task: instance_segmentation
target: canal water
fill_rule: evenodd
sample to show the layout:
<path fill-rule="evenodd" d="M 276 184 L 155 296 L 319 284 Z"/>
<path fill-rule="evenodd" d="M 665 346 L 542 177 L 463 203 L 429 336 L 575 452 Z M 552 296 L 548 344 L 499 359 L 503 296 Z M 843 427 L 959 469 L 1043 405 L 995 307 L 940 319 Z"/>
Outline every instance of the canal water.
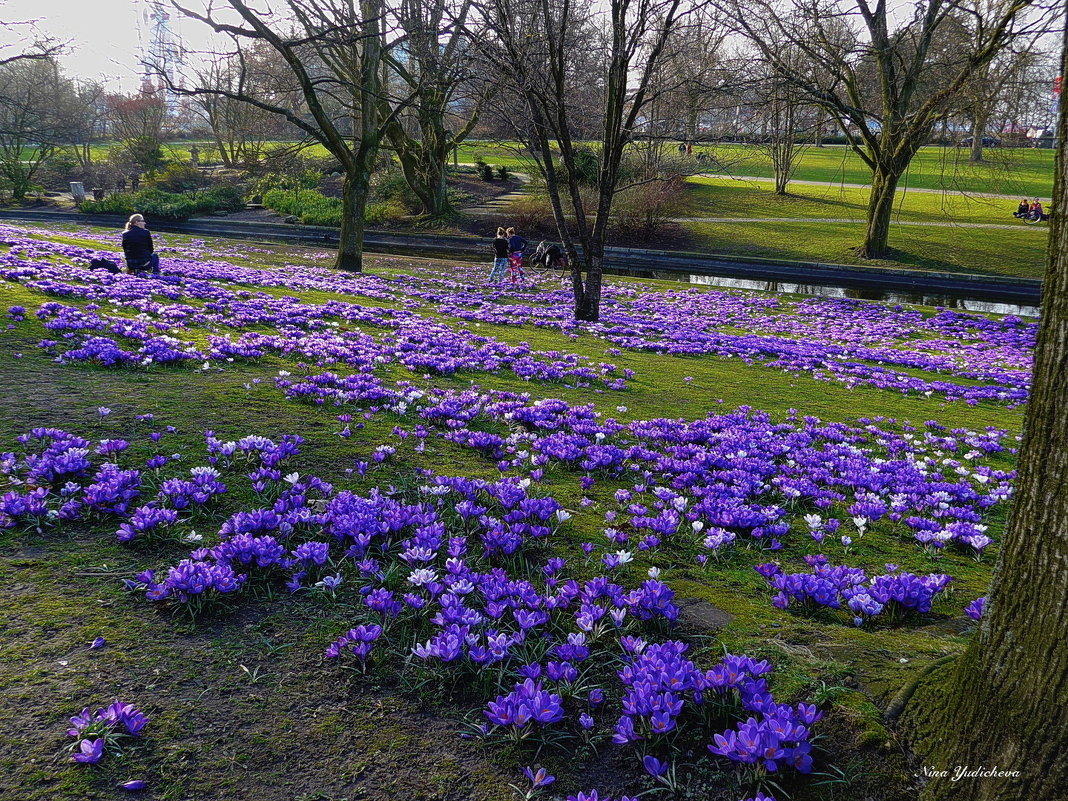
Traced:
<path fill-rule="evenodd" d="M 850 298 L 882 302 L 942 307 L 964 311 L 1038 318 L 1040 309 L 1036 306 L 1003 303 L 938 294 L 926 294 L 866 289 L 855 289 L 821 285 L 742 279 L 690 274 L 689 283 L 714 287 L 819 296 L 837 298 Z"/>

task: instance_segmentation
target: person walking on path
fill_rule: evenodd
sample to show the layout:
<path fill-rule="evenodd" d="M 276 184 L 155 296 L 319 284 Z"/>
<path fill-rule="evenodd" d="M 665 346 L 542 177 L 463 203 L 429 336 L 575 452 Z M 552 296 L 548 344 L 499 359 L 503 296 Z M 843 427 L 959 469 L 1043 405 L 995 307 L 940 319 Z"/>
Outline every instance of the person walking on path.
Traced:
<path fill-rule="evenodd" d="M 510 252 L 508 239 L 504 228 L 499 227 L 496 233 L 496 237 L 493 241 L 494 257 L 493 264 L 489 278 L 489 283 L 495 283 L 504 278 L 509 265 L 509 258 Z"/>
<path fill-rule="evenodd" d="M 524 251 L 528 244 L 527 240 L 516 233 L 514 227 L 510 227 L 505 231 L 508 236 L 509 260 L 509 273 L 513 284 L 525 280 L 525 274 L 523 268 Z"/>
<path fill-rule="evenodd" d="M 159 256 L 154 252 L 152 238 L 146 227 L 143 215 L 135 213 L 129 218 L 122 236 L 122 245 L 128 270 L 134 273 L 143 273 L 147 268 L 151 270 L 152 274 L 158 276 L 160 272 Z"/>

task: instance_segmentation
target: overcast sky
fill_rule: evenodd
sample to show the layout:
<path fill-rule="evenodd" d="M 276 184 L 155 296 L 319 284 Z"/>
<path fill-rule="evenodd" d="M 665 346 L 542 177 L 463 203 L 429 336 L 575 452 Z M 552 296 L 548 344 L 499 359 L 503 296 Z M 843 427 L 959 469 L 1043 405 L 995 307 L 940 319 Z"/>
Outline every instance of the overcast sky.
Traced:
<path fill-rule="evenodd" d="M 61 59 L 64 68 L 71 76 L 94 77 L 106 76 L 119 81 L 123 90 L 135 89 L 140 82 L 138 23 L 146 4 L 140 0 L 0 0 L 0 20 L 6 23 L 36 20 L 36 26 L 41 32 L 69 43 L 68 51 Z M 210 33 L 205 25 L 194 20 L 181 19 L 181 14 L 174 12 L 171 19 L 173 28 L 189 48 L 200 50 L 207 49 L 210 42 Z M 17 37 L 31 35 L 24 25 L 7 31 L 0 30 L 0 44 L 12 44 Z M 190 0 L 188 7 L 203 9 L 205 0 Z"/>

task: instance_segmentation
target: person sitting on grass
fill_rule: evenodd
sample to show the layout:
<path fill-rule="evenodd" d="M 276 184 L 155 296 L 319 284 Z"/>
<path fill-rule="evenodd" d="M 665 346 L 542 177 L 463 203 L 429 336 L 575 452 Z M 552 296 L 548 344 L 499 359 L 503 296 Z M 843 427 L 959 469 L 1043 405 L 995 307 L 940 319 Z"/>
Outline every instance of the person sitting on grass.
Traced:
<path fill-rule="evenodd" d="M 129 218 L 122 236 L 122 244 L 128 271 L 133 273 L 140 274 L 149 269 L 153 275 L 158 276 L 160 272 L 160 266 L 158 254 L 154 253 L 151 235 L 145 226 L 145 221 L 143 215 L 136 213 Z"/>
<path fill-rule="evenodd" d="M 1029 208 L 1028 219 L 1033 220 L 1040 221 L 1045 218 L 1044 209 L 1039 199 L 1035 198 Z"/>
<path fill-rule="evenodd" d="M 1030 208 L 1030 204 L 1026 198 L 1020 201 L 1017 211 L 1012 215 L 1017 218 L 1023 218 L 1028 216 Z"/>

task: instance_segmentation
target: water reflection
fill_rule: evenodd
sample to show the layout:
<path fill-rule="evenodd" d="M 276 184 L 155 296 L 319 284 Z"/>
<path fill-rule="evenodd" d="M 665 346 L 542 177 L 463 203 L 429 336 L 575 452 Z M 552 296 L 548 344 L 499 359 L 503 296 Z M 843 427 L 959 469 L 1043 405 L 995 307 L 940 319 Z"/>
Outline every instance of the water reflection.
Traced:
<path fill-rule="evenodd" d="M 907 293 L 898 291 L 887 291 L 867 289 L 856 289 L 819 285 L 720 277 L 705 275 L 689 275 L 689 283 L 725 288 L 808 295 L 837 298 L 850 298 L 883 302 L 942 307 L 964 311 L 1012 315 L 1038 318 L 1040 309 L 1036 306 L 1003 303 L 938 294 Z"/>

